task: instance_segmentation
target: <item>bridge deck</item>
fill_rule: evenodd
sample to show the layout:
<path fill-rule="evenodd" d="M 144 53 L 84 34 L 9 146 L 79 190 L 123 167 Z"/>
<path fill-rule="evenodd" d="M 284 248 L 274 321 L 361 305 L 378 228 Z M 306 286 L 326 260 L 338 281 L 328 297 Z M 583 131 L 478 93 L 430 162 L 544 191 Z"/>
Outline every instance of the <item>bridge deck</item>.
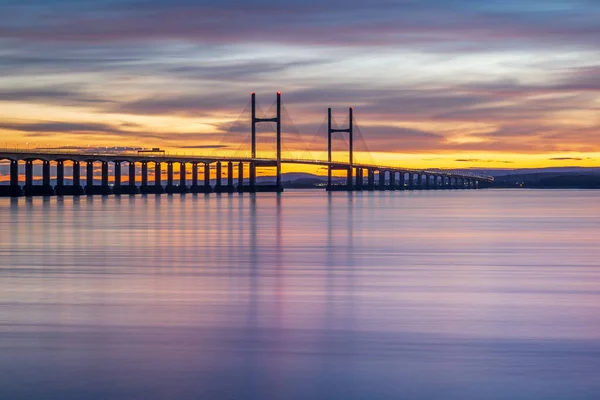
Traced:
<path fill-rule="evenodd" d="M 0 160 L 11 160 L 22 161 L 29 160 L 52 161 L 74 161 L 85 162 L 89 161 L 124 162 L 135 162 L 186 163 L 211 164 L 217 162 L 254 163 L 258 166 L 276 166 L 277 161 L 273 159 L 263 158 L 236 157 L 205 155 L 147 154 L 140 154 L 136 152 L 109 152 L 62 151 L 10 150 L 0 151 Z M 442 177 L 475 179 L 484 182 L 493 182 L 493 177 L 462 170 L 424 169 L 414 169 L 388 165 L 355 164 L 352 167 L 368 170 L 402 172 L 411 174 L 423 174 Z M 293 164 L 323 166 L 330 166 L 334 169 L 350 169 L 350 163 L 330 162 L 319 160 L 297 159 L 281 159 L 282 164 Z"/>

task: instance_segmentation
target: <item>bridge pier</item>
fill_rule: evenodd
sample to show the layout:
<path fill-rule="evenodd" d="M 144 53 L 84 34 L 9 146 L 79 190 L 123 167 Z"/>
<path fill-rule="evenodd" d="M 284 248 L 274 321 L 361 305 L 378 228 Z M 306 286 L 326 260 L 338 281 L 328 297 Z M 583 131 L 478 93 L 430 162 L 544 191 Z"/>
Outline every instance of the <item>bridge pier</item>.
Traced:
<path fill-rule="evenodd" d="M 238 182 L 237 189 L 238 193 L 243 193 L 244 191 L 244 164 L 241 162 L 239 162 L 238 167 Z"/>
<path fill-rule="evenodd" d="M 141 194 L 142 193 L 149 193 L 148 178 L 148 162 L 142 160 L 141 165 L 141 184 L 139 189 Z"/>
<path fill-rule="evenodd" d="M 93 178 L 93 167 L 94 169 L 93 161 L 87 161 L 86 164 L 86 181 L 85 192 L 88 196 L 93 194 L 93 187 L 94 183 Z"/>
<path fill-rule="evenodd" d="M 353 189 L 353 167 L 351 166 L 350 165 L 347 169 L 346 186 L 346 190 L 348 191 L 352 191 Z"/>
<path fill-rule="evenodd" d="M 177 185 L 174 184 L 174 162 L 169 161 L 167 164 L 167 185 L 165 188 L 165 193 L 170 194 L 174 194 L 179 193 L 181 194 L 189 192 L 186 183 L 186 167 L 184 162 L 180 162 L 179 180 L 179 184 Z"/>
<path fill-rule="evenodd" d="M 174 193 L 173 188 L 173 162 L 167 162 L 167 184 L 165 188 L 165 193 L 170 194 Z"/>
<path fill-rule="evenodd" d="M 64 161 L 62 160 L 58 160 L 56 166 L 57 174 L 56 189 L 64 187 Z"/>
<path fill-rule="evenodd" d="M 57 177 L 55 189 L 55 193 L 58 195 L 72 195 L 73 187 L 65 185 L 64 178 L 64 160 L 59 160 L 56 165 Z"/>
<path fill-rule="evenodd" d="M 16 197 L 23 196 L 24 192 L 19 183 L 19 179 L 18 166 L 19 164 L 17 160 L 10 160 L 10 185 L 7 190 L 0 193 L 4 196 Z"/>
<path fill-rule="evenodd" d="M 205 162 L 204 169 L 204 186 L 205 192 L 209 193 L 213 191 L 212 190 L 210 183 L 210 164 L 206 163 Z"/>
<path fill-rule="evenodd" d="M 229 161 L 227 165 L 227 193 L 232 193 L 236 190 L 235 189 L 233 181 L 234 176 L 233 175 L 233 162 Z"/>
<path fill-rule="evenodd" d="M 198 163 L 194 162 L 192 164 L 192 183 L 190 188 L 190 192 L 193 193 L 198 193 Z"/>
<path fill-rule="evenodd" d="M 382 191 L 386 190 L 385 189 L 385 171 L 379 170 L 379 181 L 378 185 L 377 190 Z"/>
<path fill-rule="evenodd" d="M 162 172 L 161 167 L 161 163 L 155 160 L 154 181 L 154 185 L 148 185 L 148 172 L 147 165 L 142 164 L 142 182 L 141 193 L 148 194 L 162 194 L 166 192 L 162 185 L 162 178 L 161 176 Z M 144 185 L 144 178 L 146 181 L 146 185 Z"/>
<path fill-rule="evenodd" d="M 117 161 L 113 163 L 114 167 L 114 180 L 113 189 L 115 192 L 117 195 L 116 191 L 117 192 L 121 185 L 121 172 L 122 174 L 121 167 L 121 162 Z"/>
<path fill-rule="evenodd" d="M 26 163 L 26 180 L 31 183 L 25 187 L 24 191 L 26 196 L 51 196 L 55 195 L 54 189 L 50 183 L 50 162 L 44 160 L 42 163 L 42 185 L 34 185 L 33 182 L 34 181 L 33 174 L 33 161 L 29 161 L 29 164 Z M 29 178 L 27 178 L 27 172 L 29 169 Z"/>
<path fill-rule="evenodd" d="M 249 173 L 250 177 L 249 184 L 249 192 L 255 192 L 256 190 L 256 165 L 254 162 L 250 162 L 249 167 L 250 167 L 250 171 Z"/>
<path fill-rule="evenodd" d="M 79 161 L 74 161 L 73 164 L 72 168 L 73 182 L 73 187 L 74 195 L 84 195 L 85 191 L 81 184 L 81 165 Z"/>
<path fill-rule="evenodd" d="M 395 171 L 391 170 L 392 171 L 389 171 L 390 176 L 389 177 L 389 189 L 387 190 L 394 191 L 396 190 L 396 182 Z"/>
<path fill-rule="evenodd" d="M 356 168 L 355 179 L 355 186 L 354 190 L 357 191 L 362 191 L 363 187 L 363 172 L 362 168 Z"/>
<path fill-rule="evenodd" d="M 101 185 L 102 186 L 97 189 L 93 189 L 97 192 L 93 193 L 94 194 L 108 195 L 114 193 L 109 185 L 109 165 L 107 161 L 102 161 L 101 164 Z"/>
<path fill-rule="evenodd" d="M 183 194 L 185 193 L 189 193 L 189 189 L 187 185 L 187 172 L 186 163 L 182 162 L 180 162 L 180 177 L 179 188 L 179 192 Z"/>
<path fill-rule="evenodd" d="M 214 190 L 215 193 L 221 193 L 222 191 L 222 166 L 220 161 L 217 161 L 216 166 L 216 178 Z"/>
<path fill-rule="evenodd" d="M 366 190 L 371 191 L 375 190 L 375 170 L 371 168 L 368 168 L 367 171 L 367 185 Z"/>
<path fill-rule="evenodd" d="M 138 188 L 136 184 L 136 171 L 135 162 L 128 161 L 128 185 L 124 186 L 120 184 L 118 188 L 115 184 L 114 190 L 115 194 L 126 194 L 133 195 L 141 193 L 141 188 Z M 119 181 L 120 183 L 120 178 Z"/>

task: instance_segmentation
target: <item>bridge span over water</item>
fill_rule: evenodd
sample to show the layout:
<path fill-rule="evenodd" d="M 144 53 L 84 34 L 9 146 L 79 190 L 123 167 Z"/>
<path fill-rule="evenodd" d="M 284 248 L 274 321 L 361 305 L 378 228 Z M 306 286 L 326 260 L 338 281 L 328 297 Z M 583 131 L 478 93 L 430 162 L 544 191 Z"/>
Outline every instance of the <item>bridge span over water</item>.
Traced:
<path fill-rule="evenodd" d="M 189 155 L 184 156 L 159 153 L 141 153 L 133 151 L 116 152 L 108 151 L 63 151 L 50 149 L 38 150 L 0 150 L 0 161 L 8 161 L 10 165 L 10 185 L 0 185 L 0 196 L 95 195 L 153 193 L 234 193 L 270 191 L 275 192 L 283 191 L 281 168 L 282 164 L 312 165 L 326 167 L 329 173 L 326 188 L 330 191 L 466 189 L 474 189 L 493 182 L 492 177 L 459 170 L 409 169 L 396 166 L 375 165 L 355 163 L 353 153 L 353 109 L 349 108 L 349 127 L 342 129 L 333 128 L 331 122 L 331 109 L 328 110 L 328 160 L 293 159 L 283 158 L 281 150 L 281 94 L 277 93 L 276 117 L 270 118 L 257 118 L 254 92 L 252 96 L 251 157 L 242 157 Z M 276 124 L 276 157 L 272 159 L 256 157 L 256 123 L 269 122 Z M 348 162 L 332 161 L 332 133 L 346 133 L 349 139 Z M 256 168 L 275 168 L 274 182 L 263 184 L 257 181 Z M 334 176 L 335 171 L 342 171 L 346 181 L 341 183 Z M 99 163 L 101 172 L 98 186 L 95 175 L 95 168 Z M 166 185 L 163 185 L 163 168 L 166 164 Z M 71 179 L 65 177 L 65 167 L 71 170 Z M 83 167 L 85 171 L 85 186 L 82 181 L 81 172 Z M 176 164 L 179 168 L 178 179 L 174 179 Z M 153 181 L 149 180 L 149 169 L 153 176 Z M 20 181 L 24 174 L 24 182 Z M 128 167 L 123 175 L 123 169 Z"/>

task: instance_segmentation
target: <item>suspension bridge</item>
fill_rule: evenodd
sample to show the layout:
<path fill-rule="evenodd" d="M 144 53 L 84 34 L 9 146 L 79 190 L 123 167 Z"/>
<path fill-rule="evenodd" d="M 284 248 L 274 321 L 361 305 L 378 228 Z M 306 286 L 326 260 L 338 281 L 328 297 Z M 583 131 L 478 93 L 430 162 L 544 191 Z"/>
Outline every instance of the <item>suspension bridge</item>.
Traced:
<path fill-rule="evenodd" d="M 357 143 L 360 154 L 369 156 L 368 148 L 354 118 L 352 106 L 348 110 L 348 122 L 341 128 L 332 117 L 332 109 L 328 109 L 326 127 L 326 154 L 316 156 L 307 149 L 299 149 L 305 153 L 284 154 L 283 149 L 288 139 L 297 145 L 300 141 L 285 108 L 282 113 L 281 93 L 278 91 L 275 104 L 267 114 L 263 114 L 256 102 L 255 93 L 251 94 L 249 117 L 250 126 L 234 125 L 230 131 L 233 135 L 225 135 L 220 145 L 209 155 L 174 155 L 156 151 L 119 151 L 95 149 L 62 150 L 54 149 L 0 150 L 0 160 L 11 164 L 9 185 L 0 185 L 0 196 L 102 195 L 122 194 L 282 192 L 282 164 L 291 164 L 323 167 L 327 169 L 327 183 L 324 189 L 331 191 L 473 189 L 493 183 L 493 177 L 459 170 L 422 170 L 380 165 L 368 160 L 360 160 L 356 158 Z M 265 125 L 275 132 L 274 151 L 262 150 L 257 139 L 265 137 L 265 131 L 259 128 Z M 272 175 L 261 183 L 257 178 L 257 169 L 270 170 Z M 289 122 L 288 129 L 292 126 L 290 138 L 281 132 L 285 122 Z M 344 146 L 345 160 L 338 158 L 340 144 Z M 244 133 L 244 139 L 236 142 L 234 133 Z M 96 176 L 98 163 L 100 167 L 100 180 Z M 65 169 L 70 169 L 70 176 L 66 176 Z M 162 176 L 166 165 L 166 179 Z M 318 131 L 315 137 L 323 136 Z"/>

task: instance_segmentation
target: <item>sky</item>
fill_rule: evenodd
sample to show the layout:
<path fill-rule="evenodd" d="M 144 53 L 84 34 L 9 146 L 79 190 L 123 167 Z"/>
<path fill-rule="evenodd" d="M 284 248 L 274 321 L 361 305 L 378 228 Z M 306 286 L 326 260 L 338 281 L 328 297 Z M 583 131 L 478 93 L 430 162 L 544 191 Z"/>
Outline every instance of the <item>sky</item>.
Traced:
<path fill-rule="evenodd" d="M 261 108 L 268 111 L 280 90 L 289 119 L 284 127 L 284 148 L 293 148 L 298 137 L 311 150 L 324 152 L 323 127 L 328 106 L 341 126 L 351 105 L 364 142 L 358 144 L 357 159 L 415 168 L 513 168 L 575 165 L 600 167 L 600 2 L 596 0 L 398 0 L 345 1 L 139 0 L 0 0 L 0 147 L 160 147 L 176 153 L 207 154 L 244 139 L 249 131 L 247 107 L 251 92 L 256 92 Z M 263 140 L 271 145 L 275 136 L 265 133 Z M 345 157 L 340 140 L 338 157 Z"/>

